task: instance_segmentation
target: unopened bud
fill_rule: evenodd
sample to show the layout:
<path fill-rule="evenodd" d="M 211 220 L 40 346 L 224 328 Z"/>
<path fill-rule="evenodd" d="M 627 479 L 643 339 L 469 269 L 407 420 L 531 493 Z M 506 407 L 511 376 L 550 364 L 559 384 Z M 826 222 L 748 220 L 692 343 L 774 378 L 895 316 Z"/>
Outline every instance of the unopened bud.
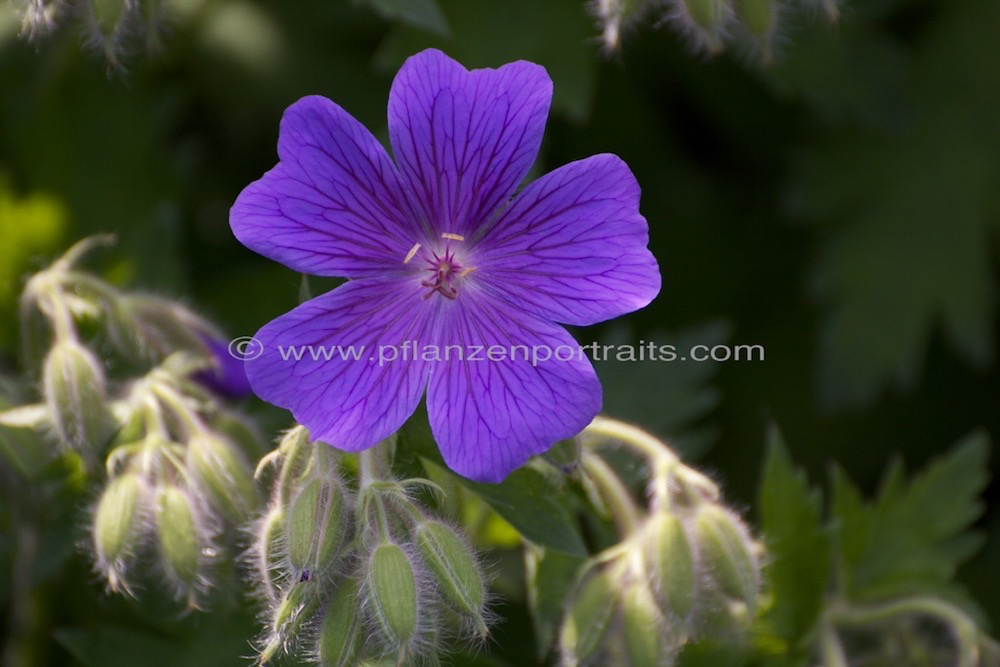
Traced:
<path fill-rule="evenodd" d="M 681 0 L 680 4 L 683 14 L 680 18 L 687 28 L 691 29 L 702 40 L 709 50 L 714 52 L 722 49 L 722 42 L 723 32 L 732 15 L 730 0 Z"/>
<path fill-rule="evenodd" d="M 735 0 L 738 14 L 749 32 L 755 37 L 766 40 L 772 37 L 777 27 L 779 8 L 777 0 Z"/>
<path fill-rule="evenodd" d="M 694 535 L 705 571 L 712 577 L 719 589 L 724 595 L 742 602 L 752 611 L 755 607 L 760 584 L 760 573 L 752 539 L 743 523 L 730 511 L 717 505 L 705 504 L 698 510 L 694 520 Z"/>
<path fill-rule="evenodd" d="M 293 584 L 274 607 L 271 615 L 270 630 L 267 641 L 258 658 L 258 665 L 268 665 L 272 659 L 287 648 L 292 639 L 296 637 L 299 631 L 314 615 L 318 609 L 321 601 L 315 582 L 299 582 Z"/>
<path fill-rule="evenodd" d="M 56 432 L 63 443 L 81 452 L 98 452 L 103 446 L 107 438 L 110 419 L 106 402 L 104 377 L 100 364 L 91 351 L 75 340 L 67 338 L 56 343 L 46 358 L 43 370 L 43 385 L 46 402 L 51 413 Z"/>
<path fill-rule="evenodd" d="M 579 665 L 593 656 L 600 648 L 617 609 L 617 596 L 608 573 L 599 570 L 586 580 L 573 598 L 563 622 L 560 634 L 560 647 L 565 661 L 570 665 Z"/>
<path fill-rule="evenodd" d="M 486 590 L 482 573 L 472 552 L 456 531 L 446 524 L 437 520 L 426 520 L 416 527 L 414 537 L 423 561 L 429 570 L 443 599 L 457 611 L 473 619 L 480 634 L 485 637 L 488 632 L 484 617 L 486 601 Z"/>
<path fill-rule="evenodd" d="M 639 19 L 650 3 L 645 0 L 597 0 L 594 6 L 602 28 L 602 40 L 606 49 L 611 52 L 619 49 L 622 33 L 629 25 Z"/>
<path fill-rule="evenodd" d="M 295 574 L 305 579 L 322 575 L 335 564 L 345 540 L 345 493 L 340 483 L 329 477 L 316 477 L 306 483 L 293 498 L 288 510 L 287 527 L 287 552 L 289 562 Z"/>
<path fill-rule="evenodd" d="M 643 535 L 644 561 L 656 596 L 664 612 L 669 617 L 683 622 L 690 617 L 693 609 L 697 585 L 694 552 L 682 521 L 671 512 L 660 511 L 653 514 L 647 521 Z"/>
<path fill-rule="evenodd" d="M 144 510 L 146 491 L 145 484 L 138 474 L 128 473 L 110 481 L 102 494 L 97 506 L 92 531 L 98 566 L 107 577 L 113 591 L 126 586 L 123 577 L 124 562 L 133 552 L 140 536 L 141 521 Z"/>
<path fill-rule="evenodd" d="M 352 577 L 341 583 L 335 590 L 330 600 L 319 631 L 317 651 L 320 667 L 354 667 L 357 663 L 357 657 L 362 644 L 363 635 L 358 616 L 358 583 Z"/>
<path fill-rule="evenodd" d="M 194 435 L 187 444 L 186 464 L 215 506 L 236 520 L 243 520 L 259 501 L 258 492 L 250 470 L 241 452 L 229 441 L 207 432 Z"/>
<path fill-rule="evenodd" d="M 366 584 L 372 616 L 378 629 L 388 645 L 395 649 L 403 647 L 416 636 L 418 625 L 419 603 L 417 593 L 416 578 L 412 563 L 401 547 L 391 543 L 383 543 L 375 548 L 369 561 Z"/>
<path fill-rule="evenodd" d="M 274 507 L 268 512 L 260 523 L 257 538 L 256 549 L 259 573 L 263 579 L 269 597 L 275 599 L 277 591 L 286 579 L 284 569 L 281 565 L 286 551 L 285 533 L 286 529 L 286 516 L 284 510 L 280 507 Z"/>
<path fill-rule="evenodd" d="M 632 667 L 659 667 L 672 664 L 677 650 L 673 645 L 670 631 L 649 588 L 644 581 L 634 581 L 628 585 L 622 593 L 622 604 L 624 627 L 624 641 L 629 660 L 628 664 Z"/>
<path fill-rule="evenodd" d="M 156 296 L 131 294 L 122 296 L 109 306 L 108 321 L 109 336 L 113 344 L 126 356 L 139 362 L 154 362 L 163 360 L 171 353 L 181 350 L 193 350 L 205 355 L 211 354 L 201 332 L 210 331 L 211 327 L 205 323 L 196 315 L 179 304 Z"/>
<path fill-rule="evenodd" d="M 190 592 L 198 583 L 202 562 L 202 549 L 197 516 L 192 499 L 186 492 L 173 485 L 160 488 L 156 495 L 155 511 L 158 539 L 163 563 L 168 574 L 180 590 Z"/>

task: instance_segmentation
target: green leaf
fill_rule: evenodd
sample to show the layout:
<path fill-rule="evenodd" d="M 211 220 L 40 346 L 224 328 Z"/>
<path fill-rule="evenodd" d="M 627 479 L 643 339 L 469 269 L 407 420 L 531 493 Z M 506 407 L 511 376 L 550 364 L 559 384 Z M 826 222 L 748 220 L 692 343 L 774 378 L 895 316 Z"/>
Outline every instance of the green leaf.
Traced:
<path fill-rule="evenodd" d="M 781 434 L 775 425 L 771 427 L 769 435 L 769 450 L 758 500 L 763 532 L 770 561 L 766 573 L 774 599 L 773 605 L 767 610 L 764 620 L 767 629 L 781 639 L 792 665 L 803 661 L 809 657 L 809 648 L 805 643 L 821 611 L 831 572 L 831 535 L 822 524 L 822 501 L 820 491 L 810 488 L 804 472 L 794 467 Z"/>
<path fill-rule="evenodd" d="M 436 0 L 362 0 L 388 19 L 399 20 L 417 28 L 421 28 L 440 35 L 449 35 L 448 23 Z"/>
<path fill-rule="evenodd" d="M 582 557 L 539 548 L 526 549 L 528 601 L 535 630 L 539 660 L 544 659 L 552 649 L 563 614 L 565 605 L 571 592 L 580 567 L 585 562 Z"/>
<path fill-rule="evenodd" d="M 587 552 L 572 511 L 573 499 L 565 490 L 557 487 L 544 475 L 533 468 L 523 467 L 510 474 L 501 484 L 490 484 L 474 482 L 448 472 L 467 489 L 479 496 L 516 529 L 523 538 L 533 543 L 562 553 L 585 557 Z M 439 475 L 443 468 L 431 460 L 423 459 L 424 467 Z"/>
<path fill-rule="evenodd" d="M 833 512 L 839 527 L 839 582 L 844 594 L 853 599 L 870 599 L 909 593 L 925 593 L 939 590 L 954 597 L 959 592 L 950 583 L 958 566 L 976 552 L 982 544 L 982 535 L 968 530 L 985 509 L 979 498 L 988 481 L 988 436 L 982 432 L 971 435 L 958 444 L 952 452 L 934 462 L 907 484 L 901 480 L 901 468 L 891 467 L 873 504 L 864 504 L 859 492 L 838 469 L 833 474 Z"/>
<path fill-rule="evenodd" d="M 826 310 L 821 332 L 821 395 L 829 405 L 862 405 L 871 403 L 888 384 L 908 388 L 917 380 L 928 343 L 939 328 L 946 341 L 973 366 L 983 367 L 994 361 L 993 335 L 996 288 L 991 262 L 1000 206 L 1000 113 L 1000 52 L 995 47 L 995 27 L 1000 21 L 1000 4 L 972 1 L 945 3 L 921 37 L 907 68 L 889 75 L 892 93 L 880 114 L 884 126 L 863 128 L 849 122 L 822 132 L 823 139 L 807 149 L 790 199 L 798 205 L 799 214 L 826 224 L 820 233 L 825 243 L 814 278 L 814 294 Z M 813 78 L 820 89 L 832 79 L 854 81 L 854 77 L 826 77 L 817 72 Z M 872 61 L 885 64 L 890 58 L 863 58 L 866 69 Z M 887 87 L 874 81 L 870 90 Z"/>

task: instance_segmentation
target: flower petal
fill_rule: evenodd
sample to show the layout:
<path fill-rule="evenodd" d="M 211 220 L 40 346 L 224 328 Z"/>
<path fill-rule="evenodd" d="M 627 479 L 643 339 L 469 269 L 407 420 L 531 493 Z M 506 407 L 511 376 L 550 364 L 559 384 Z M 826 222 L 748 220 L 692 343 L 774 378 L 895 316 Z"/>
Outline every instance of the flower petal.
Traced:
<path fill-rule="evenodd" d="M 432 340 L 430 328 L 434 318 L 434 304 L 420 300 L 422 289 L 415 281 L 354 280 L 311 300 L 264 326 L 255 336 L 262 354 L 245 362 L 247 375 L 256 394 L 264 400 L 290 410 L 297 421 L 307 427 L 313 438 L 352 452 L 364 449 L 393 434 L 415 410 L 426 387 L 429 365 L 416 359 L 379 362 L 380 346 L 401 346 L 405 340 Z M 290 350 L 302 351 L 298 360 Z"/>
<path fill-rule="evenodd" d="M 400 267 L 404 256 L 416 241 L 418 230 L 399 175 L 383 147 L 364 126 L 333 102 L 320 96 L 305 97 L 288 108 L 282 118 L 278 146 L 280 163 L 242 191 L 231 209 L 230 222 L 234 234 L 245 246 L 294 270 L 309 274 L 355 277 Z"/>
<path fill-rule="evenodd" d="M 628 167 L 617 155 L 601 154 L 562 166 L 528 185 L 492 225 L 477 245 L 477 271 L 479 280 L 495 285 L 503 297 L 543 318 L 574 325 L 589 325 L 645 307 L 659 293 L 661 281 L 657 262 L 647 248 L 649 227 L 638 209 L 640 188 Z"/>
<path fill-rule="evenodd" d="M 591 363 L 570 335 L 557 325 L 515 311 L 502 302 L 479 292 L 464 294 L 454 301 L 445 333 L 448 344 L 461 346 L 465 356 L 437 363 L 428 386 L 427 407 L 432 430 L 447 465 L 461 475 L 478 481 L 498 482 L 532 456 L 543 452 L 557 441 L 578 434 L 601 408 L 601 387 Z M 499 346 L 493 360 L 490 356 L 489 346 Z M 483 346 L 477 359 L 475 346 Z"/>
<path fill-rule="evenodd" d="M 469 71 L 440 51 L 429 49 L 410 57 L 398 72 L 389 94 L 389 131 L 394 154 L 404 179 L 421 202 L 428 221 L 437 233 L 470 234 L 481 224 L 487 221 L 509 198 L 528 171 L 538 152 L 552 95 L 552 83 L 543 67 L 520 60 L 497 69 L 481 69 Z"/>

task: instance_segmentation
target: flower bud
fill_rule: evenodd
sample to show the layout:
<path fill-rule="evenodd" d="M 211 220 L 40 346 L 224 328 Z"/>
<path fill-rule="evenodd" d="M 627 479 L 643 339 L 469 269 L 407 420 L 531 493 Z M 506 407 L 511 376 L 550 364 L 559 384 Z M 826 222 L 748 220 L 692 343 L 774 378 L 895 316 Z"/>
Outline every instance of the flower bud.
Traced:
<path fill-rule="evenodd" d="M 50 411 L 57 435 L 62 442 L 80 452 L 98 452 L 104 445 L 107 438 L 110 419 L 105 400 L 105 380 L 100 364 L 91 351 L 75 340 L 68 338 L 57 342 L 47 355 L 43 369 L 43 383 L 45 399 Z"/>
<path fill-rule="evenodd" d="M 163 360 L 171 353 L 180 350 L 194 350 L 209 357 L 210 351 L 201 332 L 211 331 L 211 327 L 196 315 L 181 305 L 162 298 L 148 295 L 130 295 L 123 295 L 110 305 L 107 319 L 109 337 L 117 349 L 130 359 L 141 362 L 154 362 Z"/>
<path fill-rule="evenodd" d="M 671 644 L 670 631 L 649 588 L 644 581 L 632 581 L 622 593 L 622 604 L 624 627 L 624 643 L 631 667 L 657 667 L 672 664 L 677 650 Z"/>
<path fill-rule="evenodd" d="M 272 507 L 258 525 L 256 549 L 258 570 L 263 580 L 269 598 L 274 599 L 277 591 L 287 579 L 286 574 L 282 565 L 286 548 L 285 536 L 286 526 L 286 513 L 281 507 Z"/>
<path fill-rule="evenodd" d="M 124 561 L 132 555 L 140 536 L 142 517 L 145 511 L 146 493 L 145 483 L 138 474 L 128 473 L 110 481 L 101 496 L 96 509 L 92 531 L 98 566 L 108 579 L 111 589 L 116 591 L 120 588 L 128 589 L 123 579 Z"/>
<path fill-rule="evenodd" d="M 614 52 L 620 47 L 621 35 L 624 29 L 639 19 L 648 7 L 650 3 L 645 0 L 597 0 L 594 7 L 602 28 L 602 39 L 605 49 Z"/>
<path fill-rule="evenodd" d="M 176 486 L 169 485 L 160 488 L 156 494 L 155 515 L 160 552 L 167 574 L 180 591 L 190 591 L 198 584 L 202 561 L 202 549 L 197 516 L 192 498 L 184 491 Z"/>
<path fill-rule="evenodd" d="M 748 609 L 753 610 L 756 604 L 760 581 L 760 573 L 753 542 L 746 527 L 732 512 L 717 505 L 705 503 L 698 511 L 694 520 L 694 535 L 703 566 L 723 594 L 745 603 Z"/>
<path fill-rule="evenodd" d="M 671 512 L 661 511 L 653 514 L 647 521 L 643 535 L 644 564 L 648 572 L 653 589 L 664 613 L 669 618 L 684 621 L 690 618 L 694 604 L 697 585 L 695 567 L 695 558 L 692 546 L 681 520 Z"/>
<path fill-rule="evenodd" d="M 565 661 L 570 665 L 579 665 L 594 655 L 600 648 L 618 607 L 617 598 L 609 575 L 603 571 L 598 571 L 585 581 L 573 598 L 563 622 L 560 634 L 560 648 Z"/>
<path fill-rule="evenodd" d="M 295 582 L 273 608 L 271 615 L 270 630 L 266 643 L 258 658 L 258 665 L 268 665 L 272 659 L 285 649 L 303 626 L 313 617 L 320 605 L 319 591 L 315 582 Z"/>
<path fill-rule="evenodd" d="M 376 626 L 386 643 L 394 650 L 403 647 L 416 637 L 418 626 L 419 603 L 414 568 L 407 555 L 401 547 L 392 543 L 382 543 L 375 548 L 370 558 L 366 580 L 367 596 L 370 601 L 370 610 Z"/>
<path fill-rule="evenodd" d="M 294 574 L 304 579 L 320 576 L 329 570 L 337 561 L 346 534 L 345 513 L 345 493 L 340 483 L 329 477 L 315 477 L 306 483 L 293 498 L 289 507 L 286 527 L 288 560 Z"/>
<path fill-rule="evenodd" d="M 358 584 L 355 579 L 349 578 L 341 583 L 335 590 L 329 603 L 319 631 L 316 653 L 319 659 L 320 667 L 354 667 L 357 663 L 357 657 L 363 642 L 363 635 L 357 612 L 358 608 Z"/>
<path fill-rule="evenodd" d="M 484 617 L 486 601 L 486 589 L 482 573 L 471 550 L 453 528 L 438 520 L 427 520 L 420 523 L 414 531 L 414 539 L 424 563 L 430 572 L 443 599 L 458 612 L 472 618 L 480 634 L 485 637 L 488 632 Z"/>
<path fill-rule="evenodd" d="M 739 15 L 750 34 L 763 40 L 769 40 L 773 35 L 778 25 L 779 9 L 777 0 L 736 0 L 736 8 Z"/>
<path fill-rule="evenodd" d="M 241 452 L 229 441 L 208 432 L 202 432 L 194 435 L 188 443 L 186 450 L 186 462 L 189 470 L 193 473 L 201 488 L 216 507 L 238 521 L 242 521 L 259 502 L 258 492 L 250 470 Z"/>
<path fill-rule="evenodd" d="M 682 11 L 680 18 L 685 27 L 693 31 L 710 51 L 715 52 L 722 50 L 722 43 L 723 31 L 732 16 L 732 11 L 729 0 L 681 0 L 680 4 Z"/>

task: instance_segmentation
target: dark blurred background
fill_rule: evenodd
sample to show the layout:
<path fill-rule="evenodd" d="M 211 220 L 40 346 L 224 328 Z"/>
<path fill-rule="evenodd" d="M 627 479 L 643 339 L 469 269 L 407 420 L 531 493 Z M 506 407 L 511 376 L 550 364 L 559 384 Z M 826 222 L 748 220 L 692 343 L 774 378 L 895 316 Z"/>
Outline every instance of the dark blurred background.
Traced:
<path fill-rule="evenodd" d="M 813 11 L 790 12 L 774 44 L 775 61 L 766 67 L 750 49 L 733 48 L 713 59 L 693 52 L 688 39 L 650 19 L 628 31 L 621 52 L 607 57 L 598 42 L 599 29 L 581 0 L 439 0 L 440 14 L 412 16 L 388 1 L 178 0 L 170 9 L 158 53 L 133 53 L 122 71 L 110 71 L 101 53 L 83 46 L 87 29 L 70 20 L 54 36 L 30 43 L 21 38 L 14 5 L 0 4 L 0 365 L 13 369 L 17 335 L 15 302 L 24 276 L 82 235 L 112 230 L 120 243 L 97 262 L 118 282 L 182 297 L 235 335 L 250 333 L 297 302 L 301 277 L 243 248 L 228 231 L 228 208 L 240 190 L 274 164 L 278 122 L 284 108 L 306 93 L 328 95 L 385 140 L 385 108 L 391 77 L 407 54 L 436 45 L 472 68 L 525 58 L 547 66 L 557 91 L 537 173 L 597 152 L 616 152 L 630 164 L 644 190 L 642 205 L 663 275 L 663 293 L 650 307 L 619 322 L 578 332 L 581 340 L 651 340 L 682 345 L 724 343 L 765 345 L 766 361 L 715 363 L 602 364 L 609 411 L 677 439 L 679 446 L 724 481 L 728 494 L 752 508 L 769 421 L 781 425 L 795 459 L 821 484 L 833 459 L 870 491 L 889 460 L 898 453 L 914 469 L 978 427 L 1000 437 L 1000 375 L 997 371 L 996 232 L 1000 222 L 1000 4 L 993 0 L 853 0 L 835 24 Z M 989 566 L 1000 561 L 1000 515 L 994 483 L 982 527 L 992 535 L 984 552 L 961 574 L 995 622 L 1000 622 L 1000 580 Z"/>

